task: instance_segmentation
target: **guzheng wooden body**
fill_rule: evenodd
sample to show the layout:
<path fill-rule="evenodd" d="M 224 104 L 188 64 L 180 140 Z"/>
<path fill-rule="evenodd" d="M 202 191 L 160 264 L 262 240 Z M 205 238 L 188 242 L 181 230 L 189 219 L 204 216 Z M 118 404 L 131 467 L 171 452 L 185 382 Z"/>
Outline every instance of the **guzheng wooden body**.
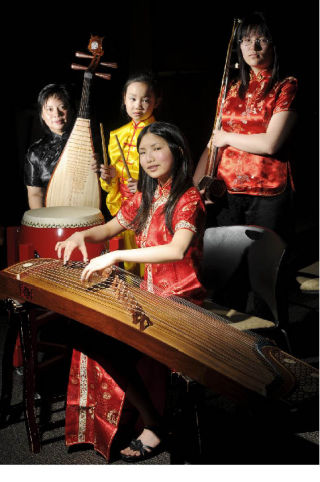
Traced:
<path fill-rule="evenodd" d="M 264 339 L 253 334 L 239 331 L 218 316 L 183 300 L 162 297 L 160 292 L 155 286 L 152 292 L 146 290 L 145 283 L 135 276 L 114 266 L 105 278 L 96 274 L 90 283 L 81 283 L 80 276 L 83 267 L 82 263 L 74 262 L 64 266 L 61 261 L 52 259 L 32 259 L 32 260 L 14 265 L 0 272 L 0 295 L 36 304 L 64 315 L 124 342 L 165 364 L 170 368 L 184 373 L 200 383 L 219 393 L 238 399 L 259 398 L 265 397 L 278 400 L 290 406 L 314 397 L 318 394 L 318 370 L 282 351 Z"/>
<path fill-rule="evenodd" d="M 53 172 L 47 190 L 45 203 L 46 207 L 59 206 L 84 206 L 100 208 L 100 186 L 98 176 L 92 169 L 92 165 L 95 161 L 95 151 L 92 133 L 90 115 L 90 96 L 92 80 L 94 75 L 107 79 L 111 78 L 111 74 L 97 73 L 95 71 L 103 54 L 102 43 L 103 37 L 91 36 L 88 48 L 92 55 L 79 52 L 75 53 L 79 57 L 83 57 L 92 59 L 88 68 L 77 64 L 72 64 L 72 68 L 80 70 L 85 70 L 79 112 L 76 121 L 69 138 Z M 100 65 L 113 68 L 118 66 L 114 63 L 100 63 Z"/>

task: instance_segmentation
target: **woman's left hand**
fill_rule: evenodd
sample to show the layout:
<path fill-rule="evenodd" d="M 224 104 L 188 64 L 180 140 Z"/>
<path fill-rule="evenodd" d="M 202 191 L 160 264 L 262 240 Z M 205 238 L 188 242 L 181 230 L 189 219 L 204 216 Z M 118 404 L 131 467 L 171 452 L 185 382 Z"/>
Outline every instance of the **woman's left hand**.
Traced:
<path fill-rule="evenodd" d="M 117 255 L 118 251 L 113 251 L 97 257 L 92 259 L 82 272 L 81 277 L 81 281 L 88 281 L 94 272 L 101 272 L 105 269 L 117 263 L 119 260 Z"/>
<path fill-rule="evenodd" d="M 91 168 L 93 172 L 98 173 L 100 173 L 100 160 L 99 162 L 100 156 L 96 153 L 94 153 L 94 159 L 91 164 Z"/>
<path fill-rule="evenodd" d="M 227 138 L 228 134 L 228 133 L 222 130 L 215 129 L 213 132 L 212 142 L 215 147 L 224 147 L 228 145 L 229 145 Z"/>

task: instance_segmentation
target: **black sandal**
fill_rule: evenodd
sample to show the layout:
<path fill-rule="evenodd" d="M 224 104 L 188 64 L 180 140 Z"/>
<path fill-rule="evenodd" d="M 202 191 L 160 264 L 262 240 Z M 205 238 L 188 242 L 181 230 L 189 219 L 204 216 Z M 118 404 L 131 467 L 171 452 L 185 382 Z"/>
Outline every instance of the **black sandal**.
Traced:
<path fill-rule="evenodd" d="M 162 442 L 163 433 L 160 427 L 156 426 L 145 426 L 144 428 L 149 430 L 153 432 L 160 440 L 159 444 L 155 447 L 151 447 L 142 443 L 140 439 L 134 439 L 130 442 L 129 447 L 132 450 L 140 452 L 140 455 L 126 455 L 120 453 L 122 460 L 129 462 L 136 462 L 148 459 L 160 453 L 163 449 L 163 440 Z"/>

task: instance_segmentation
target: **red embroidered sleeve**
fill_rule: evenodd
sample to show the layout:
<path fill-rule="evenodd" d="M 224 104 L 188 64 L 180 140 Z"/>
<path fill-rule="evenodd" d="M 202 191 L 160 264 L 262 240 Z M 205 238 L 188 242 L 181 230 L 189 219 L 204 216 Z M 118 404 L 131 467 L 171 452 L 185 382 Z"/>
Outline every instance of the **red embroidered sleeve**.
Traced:
<path fill-rule="evenodd" d="M 284 111 L 294 110 L 294 101 L 296 96 L 297 90 L 297 79 L 293 77 L 289 77 L 281 83 L 273 114 Z"/>
<path fill-rule="evenodd" d="M 130 229 L 130 225 L 136 215 L 141 202 L 141 193 L 137 192 L 130 198 L 123 203 L 120 210 L 118 212 L 116 216 L 118 221 L 124 228 L 129 229 Z"/>
<path fill-rule="evenodd" d="M 204 217 L 204 207 L 199 193 L 196 188 L 191 188 L 185 193 L 179 201 L 175 209 L 173 219 L 173 227 L 174 233 L 180 229 L 186 229 L 190 230 L 195 233 L 200 231 L 199 221 L 201 222 Z"/>

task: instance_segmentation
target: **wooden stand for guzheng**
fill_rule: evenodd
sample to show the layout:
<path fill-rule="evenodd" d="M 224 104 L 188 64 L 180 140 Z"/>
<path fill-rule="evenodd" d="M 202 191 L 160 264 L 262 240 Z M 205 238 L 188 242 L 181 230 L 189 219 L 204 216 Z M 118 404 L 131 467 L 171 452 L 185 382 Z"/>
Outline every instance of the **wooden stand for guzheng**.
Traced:
<path fill-rule="evenodd" d="M 243 402 L 254 403 L 258 400 L 269 400 L 289 407 L 318 396 L 318 371 L 309 365 L 284 352 L 267 340 L 250 333 L 241 332 L 216 315 L 183 300 L 163 297 L 156 287 L 149 287 L 137 277 L 117 267 L 112 267 L 104 277 L 95 274 L 91 283 L 81 283 L 80 276 L 83 267 L 82 263 L 74 262 L 64 265 L 59 260 L 39 258 L 16 264 L 0 272 L 0 296 L 16 299 L 23 305 L 29 303 L 54 311 L 128 344 L 173 369 L 186 375 L 215 392 Z M 26 373 L 33 379 L 33 358 L 30 352 L 29 328 L 32 321 L 25 312 L 21 318 Z M 27 424 L 32 447 L 32 434 L 37 432 L 33 402 L 29 400 L 27 411 Z M 28 389 L 33 390 L 32 379 L 26 387 L 25 397 L 28 401 Z M 37 446 L 33 451 L 40 450 Z"/>

